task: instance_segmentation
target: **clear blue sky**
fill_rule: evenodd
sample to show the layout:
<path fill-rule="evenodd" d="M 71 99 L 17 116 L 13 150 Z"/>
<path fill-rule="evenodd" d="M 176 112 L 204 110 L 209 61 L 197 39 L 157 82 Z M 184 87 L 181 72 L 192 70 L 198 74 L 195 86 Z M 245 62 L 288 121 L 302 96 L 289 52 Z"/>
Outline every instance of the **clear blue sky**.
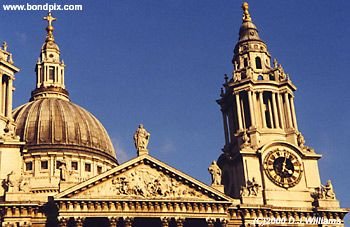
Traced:
<path fill-rule="evenodd" d="M 136 156 L 133 145 L 132 136 L 138 124 L 142 122 L 151 133 L 150 151 L 153 156 L 209 184 L 208 164 L 220 155 L 224 140 L 220 110 L 215 101 L 218 97 L 224 73 L 230 74 L 232 70 L 231 59 L 242 17 L 241 1 L 223 0 L 218 1 L 208 0 L 114 0 L 56 0 L 57 3 L 84 4 L 83 12 L 52 12 L 57 19 L 54 33 L 66 64 L 66 85 L 73 101 L 87 109 L 97 116 L 107 129 L 116 149 L 120 162 Z M 267 43 L 270 53 L 280 61 L 298 89 L 295 100 L 299 127 L 306 139 L 307 143 L 324 156 L 319 162 L 322 181 L 331 179 L 343 207 L 350 207 L 349 185 L 350 105 L 349 75 L 350 47 L 349 41 L 350 30 L 348 14 L 350 2 L 345 0 L 271 1 L 250 1 L 250 12 L 263 40 Z M 18 106 L 28 100 L 35 83 L 34 67 L 45 36 L 45 23 L 41 19 L 47 12 L 5 12 L 0 9 L 0 41 L 7 40 L 17 65 L 23 70 L 17 75 L 14 105 Z M 18 0 L 2 0 L 1 3 L 24 3 Z M 28 0 L 33 3 L 45 2 Z"/>

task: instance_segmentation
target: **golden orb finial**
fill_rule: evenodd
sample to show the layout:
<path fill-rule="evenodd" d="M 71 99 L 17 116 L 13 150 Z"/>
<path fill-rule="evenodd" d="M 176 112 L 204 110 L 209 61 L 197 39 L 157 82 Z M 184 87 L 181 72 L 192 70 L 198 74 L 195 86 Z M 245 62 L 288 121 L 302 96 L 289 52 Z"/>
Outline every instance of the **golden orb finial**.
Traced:
<path fill-rule="evenodd" d="M 243 13 L 243 21 L 246 22 L 251 21 L 251 19 L 250 14 L 248 10 L 249 10 L 249 4 L 246 2 L 245 1 L 242 5 Z"/>
<path fill-rule="evenodd" d="M 42 19 L 46 20 L 48 23 L 48 25 L 46 29 L 47 32 L 46 41 L 54 41 L 53 33 L 54 27 L 52 26 L 52 22 L 56 20 L 57 19 L 53 17 L 50 11 L 47 16 Z"/>

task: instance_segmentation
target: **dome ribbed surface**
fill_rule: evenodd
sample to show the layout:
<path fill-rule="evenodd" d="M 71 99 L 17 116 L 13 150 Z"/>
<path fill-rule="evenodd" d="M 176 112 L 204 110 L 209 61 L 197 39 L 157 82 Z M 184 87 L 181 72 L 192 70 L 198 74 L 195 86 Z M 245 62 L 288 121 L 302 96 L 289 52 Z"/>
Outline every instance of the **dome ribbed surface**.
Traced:
<path fill-rule="evenodd" d="M 42 150 L 39 148 L 61 151 L 66 149 L 70 151 L 75 150 L 97 153 L 107 156 L 115 160 L 116 156 L 112 143 L 104 127 L 91 113 L 79 106 L 69 101 L 56 98 L 43 98 L 32 101 L 21 106 L 14 110 L 13 116 L 17 124 L 16 132 L 20 137 L 22 141 L 26 142 L 29 152 L 31 149 Z"/>

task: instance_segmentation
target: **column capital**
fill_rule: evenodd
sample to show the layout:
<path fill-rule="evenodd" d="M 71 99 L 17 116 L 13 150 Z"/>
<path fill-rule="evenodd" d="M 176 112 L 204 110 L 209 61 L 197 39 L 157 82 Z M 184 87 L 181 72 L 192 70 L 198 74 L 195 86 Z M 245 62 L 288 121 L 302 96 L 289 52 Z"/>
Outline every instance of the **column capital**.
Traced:
<path fill-rule="evenodd" d="M 228 223 L 228 220 L 225 218 L 224 218 L 220 219 L 220 221 L 221 227 L 226 227 Z"/>
<path fill-rule="evenodd" d="M 75 217 L 76 227 L 83 227 L 84 223 L 84 219 L 86 218 L 78 217 L 76 219 Z"/>
<path fill-rule="evenodd" d="M 164 227 L 168 227 L 170 222 L 170 218 L 168 217 L 163 217 L 159 218 L 161 219 L 161 226 Z"/>
<path fill-rule="evenodd" d="M 132 227 L 132 226 L 134 219 L 133 217 L 123 217 L 124 223 L 124 227 Z"/>
<path fill-rule="evenodd" d="M 183 227 L 185 219 L 183 218 L 177 217 L 179 218 L 175 218 L 176 224 L 177 227 Z"/>
<path fill-rule="evenodd" d="M 207 226 L 210 227 L 214 227 L 215 223 L 215 219 L 211 218 L 206 218 Z"/>
<path fill-rule="evenodd" d="M 63 217 L 59 217 L 61 218 L 58 218 L 58 226 L 61 227 L 66 227 L 67 225 L 67 219 Z"/>
<path fill-rule="evenodd" d="M 118 218 L 114 217 L 110 217 L 108 218 L 109 220 L 109 226 L 112 227 L 117 227 Z"/>

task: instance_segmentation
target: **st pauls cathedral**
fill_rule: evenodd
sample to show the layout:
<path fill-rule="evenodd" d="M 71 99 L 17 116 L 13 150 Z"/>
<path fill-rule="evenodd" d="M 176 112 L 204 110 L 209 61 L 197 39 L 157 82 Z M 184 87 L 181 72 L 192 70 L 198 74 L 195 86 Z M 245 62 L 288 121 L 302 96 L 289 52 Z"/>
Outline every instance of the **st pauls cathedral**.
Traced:
<path fill-rule="evenodd" d="M 61 51 L 54 37 L 54 16 L 50 13 L 43 18 L 47 22 L 46 35 L 35 69 L 36 85 L 30 96 L 30 101 L 14 109 L 12 104 L 15 75 L 20 69 L 14 64 L 13 57 L 5 41 L 0 50 L 0 74 L 1 78 L 0 115 L 0 175 L 2 184 L 0 188 L 1 227 L 27 226 L 142 227 L 193 227 L 274 226 L 345 226 L 344 218 L 349 209 L 341 208 L 331 180 L 321 183 L 317 161 L 322 157 L 316 150 L 306 144 L 303 135 L 298 129 L 294 99 L 295 86 L 281 64 L 271 58 L 266 44 L 261 38 L 250 14 L 248 4 L 242 3 L 243 18 L 233 56 L 233 74 L 226 77 L 217 102 L 222 113 L 224 137 L 223 153 L 207 168 L 212 179 L 211 185 L 207 185 L 152 156 L 147 147 L 150 139 L 147 127 L 140 124 L 134 135 L 136 157 L 124 163 L 119 163 L 109 135 L 98 119 L 88 111 L 71 101 L 65 85 L 65 64 L 61 58 Z"/>

